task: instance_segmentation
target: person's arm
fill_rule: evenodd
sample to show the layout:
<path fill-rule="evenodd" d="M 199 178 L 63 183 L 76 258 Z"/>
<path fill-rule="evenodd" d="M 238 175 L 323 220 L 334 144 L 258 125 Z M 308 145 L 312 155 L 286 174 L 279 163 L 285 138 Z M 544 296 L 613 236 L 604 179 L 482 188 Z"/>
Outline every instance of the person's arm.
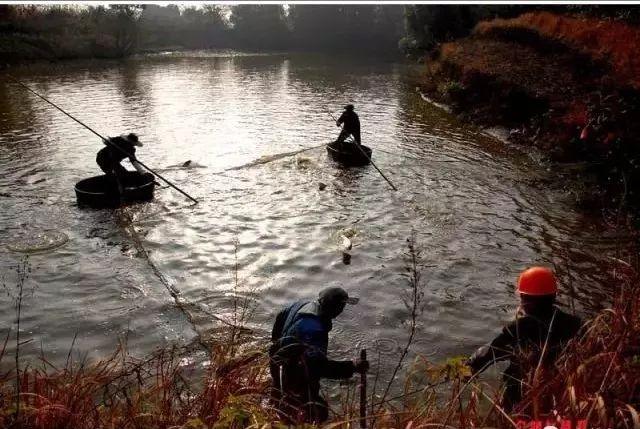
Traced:
<path fill-rule="evenodd" d="M 504 328 L 500 334 L 490 343 L 479 348 L 472 354 L 467 363 L 471 368 L 474 374 L 482 371 L 492 364 L 496 362 L 504 360 L 510 357 L 513 353 L 513 346 L 516 338 L 515 335 L 515 324 L 510 324 Z"/>
<path fill-rule="evenodd" d="M 130 162 L 139 174 L 144 174 L 145 170 L 142 166 L 137 160 L 135 153 L 136 151 L 134 146 L 130 144 L 124 149 L 128 151 L 129 157 L 128 157 Z"/>
<path fill-rule="evenodd" d="M 277 314 L 275 322 L 272 329 L 271 337 L 271 341 L 274 342 L 278 341 L 282 335 L 282 329 L 283 329 L 287 314 L 288 314 L 286 310 L 282 310 Z"/>
<path fill-rule="evenodd" d="M 350 360 L 346 360 L 342 361 L 338 360 L 331 360 L 327 358 L 326 354 L 319 352 L 315 353 L 305 353 L 306 360 L 312 373 L 314 373 L 318 378 L 341 379 L 351 378 L 356 371 L 356 366 L 354 362 Z"/>
<path fill-rule="evenodd" d="M 131 163 L 138 173 L 143 174 L 147 171 L 142 167 L 142 165 L 134 158 L 136 157 L 131 157 L 129 158 L 131 162 Z"/>
<path fill-rule="evenodd" d="M 345 121 L 345 116 L 346 112 L 344 112 L 338 119 L 336 122 L 336 125 L 339 126 Z"/>
<path fill-rule="evenodd" d="M 327 358 L 328 332 L 319 326 L 307 330 L 302 337 L 303 342 L 306 346 L 305 353 L 305 359 L 309 370 L 316 378 L 344 379 L 352 377 L 357 368 L 353 361 L 345 361 L 331 360 Z"/>
<path fill-rule="evenodd" d="M 346 361 L 326 360 L 326 361 L 319 374 L 321 378 L 338 379 L 344 379 L 351 378 L 356 371 L 356 364 L 352 361 Z"/>

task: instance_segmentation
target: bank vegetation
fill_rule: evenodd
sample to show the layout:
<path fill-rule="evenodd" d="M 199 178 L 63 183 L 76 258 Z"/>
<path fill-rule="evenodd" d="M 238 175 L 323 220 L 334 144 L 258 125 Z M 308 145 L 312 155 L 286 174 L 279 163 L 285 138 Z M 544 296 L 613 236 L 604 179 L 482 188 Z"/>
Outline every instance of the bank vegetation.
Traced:
<path fill-rule="evenodd" d="M 20 334 L 20 313 L 30 273 L 29 261 L 27 257 L 13 270 L 12 283 L 4 283 L 4 289 L 15 301 L 15 327 L 6 334 L 0 353 L 0 426 L 7 428 L 41 429 L 162 428 L 204 429 L 209 428 L 279 428 L 287 426 L 277 420 L 276 405 L 270 402 L 267 345 L 249 341 L 247 302 L 239 298 L 235 316 L 226 322 L 228 329 L 206 345 L 206 358 L 201 358 L 202 345 L 164 347 L 143 358 L 131 356 L 124 345 L 105 358 L 97 361 L 77 360 L 72 347 L 63 366 L 47 361 L 45 349 L 38 364 L 24 362 L 20 355 L 20 345 L 29 340 Z M 616 260 L 612 267 L 619 282 L 612 304 L 592 317 L 550 368 L 522 357 L 526 386 L 524 398 L 511 412 L 506 412 L 501 405 L 501 390 L 492 379 L 482 376 L 472 376 L 462 356 L 436 362 L 423 355 L 407 361 L 424 299 L 422 251 L 410 237 L 405 256 L 406 266 L 404 298 L 407 312 L 405 345 L 389 378 L 379 373 L 380 359 L 374 357 L 369 375 L 366 422 L 369 428 L 486 427 L 504 428 L 556 426 L 566 428 L 640 428 L 640 293 L 637 261 Z M 358 383 L 341 385 L 339 398 L 331 403 L 331 419 L 326 428 L 354 428 L 360 425 Z M 8 352 L 10 342 L 16 345 Z"/>
<path fill-rule="evenodd" d="M 503 126 L 510 131 L 510 141 L 535 146 L 557 163 L 558 171 L 577 172 L 578 178 L 588 185 L 578 201 L 586 208 L 637 206 L 640 201 L 636 190 L 640 180 L 639 116 L 640 112 L 640 63 L 636 53 L 640 45 L 640 28 L 638 24 L 638 9 L 614 7 L 549 8 L 510 11 L 510 16 L 477 21 L 468 29 L 464 37 L 444 37 L 424 51 L 425 72 L 419 83 L 421 90 L 432 98 L 449 104 L 461 118 L 483 126 Z"/>

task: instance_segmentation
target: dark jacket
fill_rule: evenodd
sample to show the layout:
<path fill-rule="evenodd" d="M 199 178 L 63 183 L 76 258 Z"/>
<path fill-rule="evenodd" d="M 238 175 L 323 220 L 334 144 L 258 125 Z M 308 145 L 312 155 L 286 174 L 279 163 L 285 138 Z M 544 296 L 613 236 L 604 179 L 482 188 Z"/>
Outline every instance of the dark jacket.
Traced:
<path fill-rule="evenodd" d="M 351 133 L 360 133 L 360 123 L 358 115 L 354 111 L 350 110 L 345 110 L 339 118 L 338 117 L 337 123 L 340 124 L 344 123 L 344 131 Z"/>
<path fill-rule="evenodd" d="M 98 152 L 96 160 L 100 167 L 104 170 L 110 170 L 119 164 L 124 158 L 129 158 L 131 162 L 135 161 L 135 146 L 124 138 L 120 137 L 109 138 L 109 140 L 123 150 L 119 150 L 111 144 L 103 142 L 106 146 Z"/>
<path fill-rule="evenodd" d="M 320 378 L 342 379 L 351 377 L 356 370 L 352 361 L 337 361 L 328 359 L 327 355 L 328 341 L 328 335 L 332 328 L 332 321 L 319 316 L 318 311 L 319 304 L 315 302 L 298 302 L 289 306 L 277 315 L 272 332 L 272 346 L 269 353 L 279 364 L 283 364 L 284 372 L 300 363 L 306 368 L 307 382 L 313 390 L 319 387 Z"/>
<path fill-rule="evenodd" d="M 489 364 L 499 360 L 512 359 L 512 365 L 518 363 L 513 361 L 521 353 L 534 353 L 539 358 L 545 343 L 548 337 L 547 349 L 544 356 L 547 361 L 554 360 L 563 347 L 580 329 L 582 322 L 578 317 L 567 314 L 554 306 L 549 312 L 537 315 L 525 315 L 516 319 L 503 328 L 502 332 L 490 343 L 477 350 L 470 359 L 469 364 L 475 372 L 479 371 Z"/>
<path fill-rule="evenodd" d="M 509 323 L 495 339 L 488 344 L 479 348 L 470 358 L 468 362 L 474 373 L 480 372 L 497 361 L 510 360 L 510 364 L 504 373 L 507 386 L 506 395 L 509 403 L 516 403 L 521 397 L 521 381 L 523 377 L 523 368 L 526 363 L 536 364 L 540 360 L 546 342 L 546 347 L 542 361 L 544 365 L 552 365 L 560 352 L 570 339 L 576 335 L 582 325 L 581 319 L 566 313 L 554 306 L 547 310 L 534 315 L 524 315 Z"/>

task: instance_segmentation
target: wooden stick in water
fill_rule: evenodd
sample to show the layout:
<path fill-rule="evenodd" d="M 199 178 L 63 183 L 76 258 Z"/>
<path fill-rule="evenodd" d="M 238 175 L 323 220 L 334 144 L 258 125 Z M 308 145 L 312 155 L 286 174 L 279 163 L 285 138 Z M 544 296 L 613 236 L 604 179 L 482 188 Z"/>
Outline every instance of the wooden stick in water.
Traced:
<path fill-rule="evenodd" d="M 393 184 L 384 174 L 364 151 L 357 142 L 353 144 L 359 149 L 363 156 L 365 156 L 374 167 L 386 181 L 391 187 L 394 191 L 397 191 L 397 189 Z"/>
<path fill-rule="evenodd" d="M 362 371 L 360 375 L 360 426 L 362 429 L 366 429 L 367 425 L 366 418 L 367 388 L 366 383 L 366 371 Z M 360 353 L 360 360 L 363 362 L 367 360 L 366 349 L 362 349 Z"/>

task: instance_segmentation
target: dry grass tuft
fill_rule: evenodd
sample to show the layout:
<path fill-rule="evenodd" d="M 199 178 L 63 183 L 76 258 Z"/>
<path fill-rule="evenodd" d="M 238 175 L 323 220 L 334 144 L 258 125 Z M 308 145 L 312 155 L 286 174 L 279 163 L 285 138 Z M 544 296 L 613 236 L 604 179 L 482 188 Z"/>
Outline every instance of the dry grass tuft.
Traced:
<path fill-rule="evenodd" d="M 108 358 L 94 363 L 69 361 L 64 368 L 56 368 L 43 360 L 41 368 L 26 368 L 20 372 L 19 380 L 20 390 L 17 398 L 13 372 L 4 374 L 0 382 L 0 427 L 43 428 L 92 428 L 247 427 L 260 427 L 266 422 L 273 421 L 273 416 L 262 402 L 267 388 L 264 357 L 260 354 L 250 354 L 229 359 L 222 348 L 212 350 L 209 365 L 198 374 L 196 369 L 184 364 L 189 355 L 186 349 L 171 348 L 162 350 L 143 360 L 132 358 L 122 348 Z M 16 406 L 18 398 L 22 404 L 18 413 Z"/>

